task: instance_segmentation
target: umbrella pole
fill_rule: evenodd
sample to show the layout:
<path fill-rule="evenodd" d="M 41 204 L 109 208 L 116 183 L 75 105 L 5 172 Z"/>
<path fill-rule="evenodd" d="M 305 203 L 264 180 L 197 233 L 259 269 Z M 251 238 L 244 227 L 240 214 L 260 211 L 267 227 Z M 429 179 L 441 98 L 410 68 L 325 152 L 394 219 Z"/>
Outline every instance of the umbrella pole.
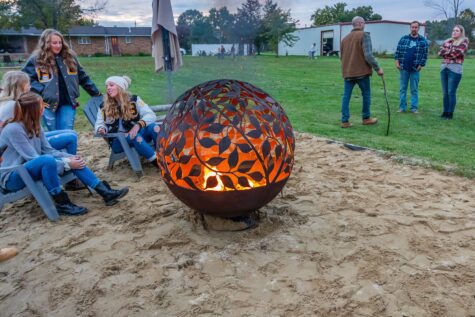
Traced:
<path fill-rule="evenodd" d="M 173 59 L 171 56 L 170 39 L 170 35 L 169 31 L 162 27 L 161 26 L 164 54 L 163 53 L 164 65 L 164 69 L 167 75 L 168 100 L 168 102 L 172 103 L 173 101 L 173 86 L 172 79 L 173 63 Z"/>

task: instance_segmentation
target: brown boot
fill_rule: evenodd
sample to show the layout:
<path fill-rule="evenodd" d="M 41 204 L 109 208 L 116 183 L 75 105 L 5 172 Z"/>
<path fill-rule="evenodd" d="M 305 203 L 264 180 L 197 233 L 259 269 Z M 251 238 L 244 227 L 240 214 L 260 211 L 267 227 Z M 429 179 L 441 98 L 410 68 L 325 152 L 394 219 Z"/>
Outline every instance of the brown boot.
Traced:
<path fill-rule="evenodd" d="M 7 260 L 17 255 L 17 249 L 13 247 L 9 247 L 11 248 L 4 248 L 0 249 L 0 262 L 6 261 Z"/>
<path fill-rule="evenodd" d="M 341 124 L 341 128 L 347 128 L 351 127 L 351 123 L 349 122 L 342 122 Z"/>
<path fill-rule="evenodd" d="M 373 125 L 377 123 L 378 121 L 378 119 L 376 118 L 366 118 L 368 119 L 363 119 L 362 124 L 365 125 Z"/>

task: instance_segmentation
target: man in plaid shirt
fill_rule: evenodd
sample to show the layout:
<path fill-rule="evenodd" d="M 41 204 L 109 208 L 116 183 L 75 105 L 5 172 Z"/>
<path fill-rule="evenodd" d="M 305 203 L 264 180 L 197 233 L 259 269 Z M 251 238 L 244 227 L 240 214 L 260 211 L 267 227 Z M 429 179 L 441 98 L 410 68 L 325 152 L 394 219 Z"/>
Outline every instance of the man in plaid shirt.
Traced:
<path fill-rule="evenodd" d="M 406 112 L 407 104 L 406 98 L 407 94 L 408 83 L 410 83 L 411 99 L 411 113 L 418 113 L 418 87 L 420 76 L 420 70 L 426 65 L 428 50 L 428 43 L 426 39 L 418 33 L 421 24 L 417 21 L 413 21 L 410 25 L 410 34 L 402 37 L 399 41 L 395 55 L 395 64 L 400 73 L 400 101 L 399 112 Z"/>

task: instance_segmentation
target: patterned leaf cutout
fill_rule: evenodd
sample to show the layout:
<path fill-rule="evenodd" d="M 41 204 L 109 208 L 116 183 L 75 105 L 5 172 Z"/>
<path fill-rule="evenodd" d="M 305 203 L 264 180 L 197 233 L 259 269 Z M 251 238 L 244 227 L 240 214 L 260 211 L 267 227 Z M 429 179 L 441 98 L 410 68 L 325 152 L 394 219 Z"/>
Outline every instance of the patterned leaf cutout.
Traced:
<path fill-rule="evenodd" d="M 274 118 L 272 115 L 268 114 L 263 114 L 262 116 L 266 121 L 271 122 L 275 119 Z"/>
<path fill-rule="evenodd" d="M 239 160 L 239 153 L 236 147 L 229 156 L 228 159 L 228 164 L 231 169 L 235 167 L 237 164 Z"/>
<path fill-rule="evenodd" d="M 261 173 L 256 171 L 257 172 L 254 172 L 248 175 L 251 177 L 251 178 L 258 182 L 262 180 L 264 177 Z"/>
<path fill-rule="evenodd" d="M 193 176 L 195 177 L 200 175 L 201 173 L 201 166 L 197 164 L 195 164 L 191 169 L 189 175 L 187 176 Z"/>
<path fill-rule="evenodd" d="M 252 138 L 256 138 L 256 139 L 260 137 L 262 135 L 261 131 L 257 130 L 253 130 L 249 132 L 248 131 L 247 135 Z"/>
<path fill-rule="evenodd" d="M 225 109 L 231 112 L 237 112 L 237 111 L 236 107 L 231 104 L 227 103 L 226 105 L 225 103 Z"/>
<path fill-rule="evenodd" d="M 240 121 L 241 121 L 239 116 L 235 115 L 237 116 L 234 116 L 232 120 L 232 124 L 235 126 L 239 125 Z"/>
<path fill-rule="evenodd" d="M 184 180 L 189 186 L 196 190 L 198 190 L 198 189 L 194 183 L 189 177 L 185 177 Z"/>
<path fill-rule="evenodd" d="M 181 167 L 179 167 L 176 173 L 176 177 L 177 179 L 181 179 L 183 175 L 182 176 L 182 171 Z"/>
<path fill-rule="evenodd" d="M 225 175 L 220 175 L 219 177 L 224 185 L 226 187 L 230 188 L 235 189 L 235 188 L 234 184 L 232 180 L 229 176 Z"/>
<path fill-rule="evenodd" d="M 219 145 L 219 154 L 221 154 L 227 150 L 231 144 L 231 142 L 228 136 L 226 136 L 220 140 Z"/>
<path fill-rule="evenodd" d="M 274 160 L 271 155 L 270 157 L 269 155 L 269 158 L 267 166 L 267 170 L 268 174 L 272 174 L 271 173 L 273 170 L 275 166 Z"/>
<path fill-rule="evenodd" d="M 241 151 L 241 152 L 246 153 L 248 153 L 253 150 L 252 149 L 250 145 L 246 143 L 239 143 L 241 144 L 237 144 L 237 145 Z"/>
<path fill-rule="evenodd" d="M 238 183 L 243 187 L 249 188 L 251 187 L 247 178 L 242 176 L 238 178 Z"/>
<path fill-rule="evenodd" d="M 206 107 L 205 102 L 204 100 L 200 100 L 200 102 L 198 104 L 199 109 L 204 113 L 206 109 L 205 109 Z"/>
<path fill-rule="evenodd" d="M 247 161 L 243 161 L 240 165 L 239 164 L 238 171 L 242 173 L 246 173 L 251 169 L 255 162 L 255 160 L 249 160 Z"/>
<path fill-rule="evenodd" d="M 179 124 L 178 129 L 179 131 L 184 132 L 188 129 L 190 128 L 190 124 L 189 126 L 187 123 L 183 121 Z"/>
<path fill-rule="evenodd" d="M 266 139 L 263 143 L 262 148 L 262 152 L 265 159 L 270 153 L 271 149 L 271 147 L 270 142 L 267 140 Z"/>
<path fill-rule="evenodd" d="M 276 146 L 275 149 L 275 153 L 276 159 L 279 159 L 282 153 L 282 144 L 281 146 L 280 144 Z"/>
<path fill-rule="evenodd" d="M 249 115 L 248 114 L 249 120 L 253 126 L 254 126 L 256 130 L 260 130 L 261 129 L 259 121 L 255 116 Z"/>
<path fill-rule="evenodd" d="M 187 164 L 190 161 L 191 157 L 190 155 L 182 155 L 179 159 L 179 163 L 183 164 Z"/>
<path fill-rule="evenodd" d="M 225 127 L 222 124 L 218 123 L 214 123 L 204 130 L 210 133 L 217 134 L 222 132 Z"/>
<path fill-rule="evenodd" d="M 213 114 L 212 115 L 207 117 L 203 120 L 205 124 L 206 123 L 211 123 L 215 121 L 216 116 L 217 115 Z"/>
<path fill-rule="evenodd" d="M 273 125 L 273 130 L 275 134 L 279 134 L 281 131 L 281 127 L 279 123 L 277 122 L 276 121 Z"/>
<path fill-rule="evenodd" d="M 209 138 L 202 138 L 204 139 L 200 139 L 199 141 L 202 146 L 206 148 L 210 148 L 215 145 L 217 145 L 217 144 L 213 139 Z"/>
<path fill-rule="evenodd" d="M 206 186 L 205 188 L 207 189 L 215 187 L 219 184 L 218 183 L 216 176 L 212 176 L 208 177 L 208 178 L 206 182 Z"/>
<path fill-rule="evenodd" d="M 169 156 L 173 151 L 174 149 L 174 145 L 173 143 L 171 144 L 166 148 L 165 152 L 165 156 Z"/>
<path fill-rule="evenodd" d="M 183 133 L 180 139 L 175 146 L 175 152 L 177 155 L 178 156 L 182 151 L 184 147 L 186 142 L 185 136 Z"/>
<path fill-rule="evenodd" d="M 224 159 L 225 161 L 225 158 L 218 157 L 214 157 L 212 158 L 208 160 L 207 159 L 207 164 L 211 165 L 212 166 L 216 166 L 220 164 Z"/>

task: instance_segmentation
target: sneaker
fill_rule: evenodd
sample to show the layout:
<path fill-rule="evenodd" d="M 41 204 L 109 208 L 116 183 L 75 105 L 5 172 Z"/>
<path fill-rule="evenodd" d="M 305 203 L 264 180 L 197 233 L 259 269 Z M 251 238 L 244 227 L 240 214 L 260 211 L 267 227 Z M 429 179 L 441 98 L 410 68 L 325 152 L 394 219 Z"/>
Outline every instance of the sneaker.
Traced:
<path fill-rule="evenodd" d="M 417 109 L 413 109 L 412 111 L 411 109 L 411 113 L 416 114 L 418 114 L 419 113 Z"/>
<path fill-rule="evenodd" d="M 347 128 L 351 127 L 351 123 L 349 122 L 342 122 L 341 124 L 341 128 Z"/>
<path fill-rule="evenodd" d="M 362 122 L 363 125 L 373 125 L 377 123 L 378 121 L 378 119 L 376 118 L 366 118 L 368 119 L 363 119 Z"/>
<path fill-rule="evenodd" d="M 400 109 L 396 112 L 401 113 L 406 113 L 406 110 L 404 109 Z"/>

